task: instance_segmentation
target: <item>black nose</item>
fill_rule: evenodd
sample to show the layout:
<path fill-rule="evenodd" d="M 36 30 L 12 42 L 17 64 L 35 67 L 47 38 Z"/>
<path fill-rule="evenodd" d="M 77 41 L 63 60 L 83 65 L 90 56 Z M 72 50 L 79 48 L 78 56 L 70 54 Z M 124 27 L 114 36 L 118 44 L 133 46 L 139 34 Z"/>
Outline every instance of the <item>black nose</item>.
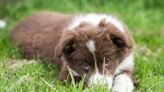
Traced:
<path fill-rule="evenodd" d="M 74 76 L 75 82 L 78 83 L 81 81 L 82 81 L 82 77 L 76 76 Z M 84 81 L 84 84 L 85 86 L 89 84 L 88 83 L 85 79 Z"/>
<path fill-rule="evenodd" d="M 74 76 L 75 82 L 78 83 L 79 83 L 82 78 L 79 76 Z"/>

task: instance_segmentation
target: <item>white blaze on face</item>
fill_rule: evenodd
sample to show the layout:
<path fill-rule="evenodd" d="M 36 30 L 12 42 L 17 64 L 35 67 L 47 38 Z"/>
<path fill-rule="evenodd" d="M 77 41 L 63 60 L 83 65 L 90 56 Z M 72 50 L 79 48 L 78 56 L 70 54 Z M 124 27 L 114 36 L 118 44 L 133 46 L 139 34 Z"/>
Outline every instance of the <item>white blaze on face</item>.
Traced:
<path fill-rule="evenodd" d="M 93 40 L 89 40 L 86 44 L 86 45 L 88 49 L 92 54 L 94 59 L 95 65 L 96 72 L 97 70 L 98 72 L 97 63 L 95 52 L 96 50 L 95 46 L 95 42 Z"/>
<path fill-rule="evenodd" d="M 95 46 L 95 42 L 93 40 L 89 40 L 86 44 L 87 47 L 92 54 L 95 53 L 96 49 Z"/>
<path fill-rule="evenodd" d="M 96 51 L 95 42 L 93 40 L 89 40 L 86 44 L 86 45 L 88 49 L 92 54 L 94 59 L 95 65 L 95 73 L 91 76 L 89 80 L 89 84 L 90 86 L 103 85 L 107 85 L 109 90 L 110 90 L 110 89 L 112 86 L 113 81 L 113 77 L 108 75 L 100 74 L 98 70 L 97 63 L 97 61 L 95 51 Z"/>

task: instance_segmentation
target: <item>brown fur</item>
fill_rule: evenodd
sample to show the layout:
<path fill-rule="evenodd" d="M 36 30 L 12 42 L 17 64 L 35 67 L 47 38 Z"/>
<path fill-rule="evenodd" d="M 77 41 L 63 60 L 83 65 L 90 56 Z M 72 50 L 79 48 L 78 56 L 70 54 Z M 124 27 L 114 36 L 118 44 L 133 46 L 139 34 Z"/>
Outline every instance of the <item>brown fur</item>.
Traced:
<path fill-rule="evenodd" d="M 99 70 L 100 73 L 102 73 L 104 67 L 105 68 L 105 72 L 109 74 L 114 74 L 114 72 L 119 64 L 123 61 L 123 59 L 127 56 L 133 51 L 134 47 L 134 43 L 126 28 L 124 33 L 120 32 L 116 27 L 109 23 L 106 23 L 104 19 L 100 22 L 99 26 L 96 27 L 89 24 L 85 22 L 82 22 L 79 26 L 73 29 L 77 31 L 71 31 L 67 29 L 68 24 L 70 23 L 73 17 L 74 16 L 60 14 L 56 13 L 46 12 L 41 12 L 33 15 L 29 17 L 22 22 L 16 26 L 12 32 L 12 40 L 16 43 L 17 43 L 23 53 L 23 55 L 27 58 L 39 57 L 48 59 L 54 61 L 55 63 L 60 65 L 61 70 L 59 75 L 59 79 L 61 80 L 65 80 L 68 74 L 68 71 L 67 66 L 68 66 L 75 70 L 82 76 L 85 74 L 89 77 L 93 74 L 95 68 L 94 66 L 94 62 L 92 53 L 88 50 L 86 46 L 86 42 L 91 39 L 95 41 L 96 51 L 96 57 Z M 105 67 L 103 64 L 104 57 L 106 58 L 106 62 Z M 87 65 L 90 67 L 87 69 L 85 69 L 85 65 Z M 118 45 L 117 41 L 119 40 L 119 41 Z"/>
<path fill-rule="evenodd" d="M 130 54 L 133 50 L 134 49 L 134 45 L 133 41 L 127 31 L 126 30 L 125 34 L 119 31 L 111 24 L 105 24 L 106 26 L 104 27 L 103 25 L 103 28 L 100 22 L 100 26 L 96 28 L 91 25 L 87 24 L 82 26 L 81 25 L 75 29 L 77 31 L 73 32 L 69 32 L 67 29 L 63 34 L 63 36 L 60 41 L 56 48 L 57 51 L 56 52 L 58 56 L 61 56 L 63 54 L 64 57 L 67 61 L 69 65 L 72 68 L 78 71 L 79 71 L 80 75 L 87 74 L 89 78 L 89 76 L 94 72 L 94 62 L 92 53 L 88 50 L 86 46 L 86 42 L 91 39 L 93 39 L 96 43 L 95 42 L 96 49 L 96 53 L 98 64 L 99 72 L 101 72 L 102 74 L 103 68 L 103 57 L 105 57 L 109 59 L 107 62 L 107 65 L 105 69 L 109 74 L 114 74 L 114 72 L 118 65 L 122 62 L 124 58 Z M 122 39 L 125 42 L 123 46 L 119 47 L 113 44 L 112 39 L 117 37 Z M 71 46 L 75 49 L 73 52 L 69 53 L 70 54 L 65 53 L 63 49 L 66 47 L 71 47 Z M 86 70 L 83 70 L 82 64 L 83 62 L 88 64 L 90 65 L 90 69 Z M 110 63 L 109 65 L 108 67 L 108 63 Z"/>
<path fill-rule="evenodd" d="M 55 58 L 54 57 L 54 48 L 58 43 L 61 36 L 63 30 L 66 25 L 68 25 L 69 21 L 71 20 L 72 16 L 69 16 L 57 13 L 47 12 L 41 12 L 34 14 L 21 22 L 14 28 L 11 34 L 11 37 L 14 42 L 14 43 L 18 44 L 24 56 L 24 57 L 29 58 L 38 57 L 38 56 L 45 59 L 53 60 L 55 59 L 55 61 L 59 59 Z"/>

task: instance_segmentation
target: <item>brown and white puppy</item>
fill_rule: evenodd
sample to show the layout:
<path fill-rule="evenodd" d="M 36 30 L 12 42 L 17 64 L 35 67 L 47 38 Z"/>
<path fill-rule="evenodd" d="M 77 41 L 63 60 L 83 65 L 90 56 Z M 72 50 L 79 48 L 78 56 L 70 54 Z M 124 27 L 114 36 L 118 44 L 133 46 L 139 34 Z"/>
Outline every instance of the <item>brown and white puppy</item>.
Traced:
<path fill-rule="evenodd" d="M 60 70 L 59 79 L 64 81 L 68 75 L 68 68 L 70 68 L 75 78 L 80 78 L 86 74 L 86 81 L 88 85 L 105 84 L 115 92 L 132 92 L 133 88 L 133 85 L 131 77 L 134 65 L 133 60 L 134 44 L 133 40 L 128 32 L 128 29 L 124 26 L 122 22 L 112 16 L 103 14 L 95 14 L 73 15 L 68 15 L 56 13 L 48 12 L 39 12 L 29 17 L 16 26 L 12 32 L 12 39 L 20 48 L 24 56 L 27 58 L 39 57 L 50 60 L 54 62 L 60 66 Z"/>

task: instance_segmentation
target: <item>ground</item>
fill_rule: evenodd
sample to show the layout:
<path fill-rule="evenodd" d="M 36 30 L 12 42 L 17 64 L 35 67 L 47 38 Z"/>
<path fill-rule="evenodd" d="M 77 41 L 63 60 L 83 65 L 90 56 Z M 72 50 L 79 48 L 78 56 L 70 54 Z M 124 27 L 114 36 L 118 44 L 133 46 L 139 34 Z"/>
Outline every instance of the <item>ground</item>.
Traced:
<path fill-rule="evenodd" d="M 50 91 L 57 92 L 83 92 L 83 87 L 82 89 L 83 82 L 78 85 L 71 83 L 67 83 L 64 85 L 57 80 L 58 71 L 56 66 L 52 64 L 44 64 L 40 62 L 41 61 L 36 59 L 28 61 L 23 59 L 21 54 L 17 46 L 13 45 L 10 40 L 10 32 L 13 27 L 21 20 L 27 16 L 37 11 L 49 10 L 50 11 L 56 11 L 66 13 L 91 13 L 91 12 L 112 14 L 120 18 L 124 23 L 128 25 L 130 31 L 133 36 L 136 43 L 135 62 L 135 72 L 134 76 L 139 83 L 137 87 L 135 87 L 135 92 L 164 92 L 164 12 L 163 14 L 164 8 L 161 0 L 110 0 L 77 0 L 17 0 L 1 0 L 5 2 L 0 4 L 0 19 L 4 19 L 7 24 L 5 28 L 0 30 L 0 92 L 52 92 Z M 86 88 L 85 92 L 104 92 L 108 89 L 103 86 L 99 86 L 95 88 Z"/>

